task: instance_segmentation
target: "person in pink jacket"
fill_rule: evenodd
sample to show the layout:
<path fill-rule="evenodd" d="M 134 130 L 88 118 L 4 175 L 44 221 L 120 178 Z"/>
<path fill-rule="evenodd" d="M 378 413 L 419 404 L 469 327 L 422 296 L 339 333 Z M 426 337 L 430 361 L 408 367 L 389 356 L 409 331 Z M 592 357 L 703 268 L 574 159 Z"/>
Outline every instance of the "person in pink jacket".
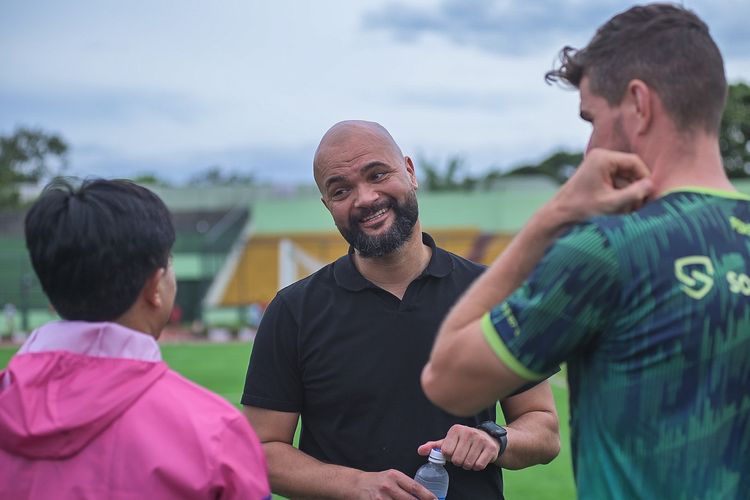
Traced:
<path fill-rule="evenodd" d="M 6 499 L 271 499 L 266 463 L 258 439 L 245 418 L 225 400 L 178 375 L 162 361 L 157 339 L 172 310 L 176 289 L 170 254 L 175 235 L 168 210 L 155 194 L 129 181 L 89 180 L 76 189 L 62 180 L 48 186 L 26 216 L 26 241 L 31 260 L 45 293 L 63 320 L 49 323 L 34 331 L 0 376 L 0 498 Z"/>

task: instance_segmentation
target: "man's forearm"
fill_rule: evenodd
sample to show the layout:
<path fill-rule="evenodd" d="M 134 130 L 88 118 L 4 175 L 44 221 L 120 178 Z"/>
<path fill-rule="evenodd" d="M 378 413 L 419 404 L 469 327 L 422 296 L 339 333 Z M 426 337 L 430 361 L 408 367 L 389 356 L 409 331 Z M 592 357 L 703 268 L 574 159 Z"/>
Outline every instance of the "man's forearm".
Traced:
<path fill-rule="evenodd" d="M 449 313 L 441 326 L 434 345 L 430 361 L 423 372 L 422 381 L 427 395 L 440 406 L 456 414 L 469 415 L 493 400 L 501 399 L 523 384 L 523 380 L 518 378 L 500 387 L 495 387 L 496 377 L 486 371 L 492 367 L 495 356 L 487 348 L 483 340 L 470 330 L 479 329 L 479 321 L 483 315 L 510 295 L 526 279 L 563 226 L 550 224 L 552 220 L 544 217 L 547 211 L 543 210 L 535 215 L 491 266 L 477 280 Z M 485 362 L 478 363 L 479 356 L 484 356 Z M 466 392 L 466 387 L 472 387 L 472 391 Z M 466 396 L 476 395 L 478 400 Z M 493 385 L 482 387 L 481 383 Z"/>
<path fill-rule="evenodd" d="M 350 487 L 361 472 L 355 469 L 323 463 L 313 458 L 289 444 L 280 442 L 269 442 L 262 444 L 268 465 L 270 483 L 273 492 L 295 499 L 344 499 L 351 498 L 352 492 Z"/>
<path fill-rule="evenodd" d="M 488 311 L 507 297 L 522 284 L 543 256 L 547 248 L 566 226 L 557 222 L 548 215 L 554 208 L 546 207 L 534 215 L 496 260 L 469 289 L 456 306 L 448 315 L 441 330 L 455 331 L 479 319 Z"/>
<path fill-rule="evenodd" d="M 547 248 L 562 231 L 571 224 L 585 220 L 595 214 L 625 212 L 638 208 L 648 197 L 652 189 L 648 169 L 639 158 L 630 154 L 595 149 L 588 152 L 586 158 L 574 175 L 543 208 L 538 211 L 491 266 L 469 289 L 447 316 L 440 329 L 428 363 L 423 371 L 421 381 L 427 397 L 438 406 L 457 415 L 470 415 L 495 400 L 503 398 L 522 385 L 527 378 L 498 358 L 484 339 L 481 321 L 482 316 L 504 300 L 523 283 L 543 256 Z"/>
<path fill-rule="evenodd" d="M 550 412 L 538 411 L 533 411 L 522 416 L 506 426 L 508 443 L 506 450 L 499 458 L 496 464 L 504 468 L 514 470 L 521 469 L 535 465 L 548 463 L 558 455 L 560 448 L 560 440 L 558 430 L 558 421 L 557 416 Z"/>
<path fill-rule="evenodd" d="M 640 207 L 652 190 L 648 168 L 634 155 L 602 150 L 591 150 L 576 173 L 541 209 L 537 211 L 492 265 L 472 286 L 445 320 L 441 331 L 454 332 L 479 319 L 488 311 L 505 299 L 523 283 L 543 256 L 546 249 L 563 230 L 596 214 L 626 212 Z"/>

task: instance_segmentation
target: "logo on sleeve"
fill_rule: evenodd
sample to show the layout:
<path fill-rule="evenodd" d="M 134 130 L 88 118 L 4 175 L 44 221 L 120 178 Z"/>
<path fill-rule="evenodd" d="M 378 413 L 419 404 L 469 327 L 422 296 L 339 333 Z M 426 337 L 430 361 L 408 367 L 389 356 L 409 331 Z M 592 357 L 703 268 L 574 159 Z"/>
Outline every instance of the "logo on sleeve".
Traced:
<path fill-rule="evenodd" d="M 680 288 L 689 296 L 695 300 L 699 300 L 706 296 L 713 286 L 714 282 L 714 267 L 709 257 L 696 255 L 697 256 L 686 256 L 675 261 L 675 275 L 677 279 L 681 284 Z"/>

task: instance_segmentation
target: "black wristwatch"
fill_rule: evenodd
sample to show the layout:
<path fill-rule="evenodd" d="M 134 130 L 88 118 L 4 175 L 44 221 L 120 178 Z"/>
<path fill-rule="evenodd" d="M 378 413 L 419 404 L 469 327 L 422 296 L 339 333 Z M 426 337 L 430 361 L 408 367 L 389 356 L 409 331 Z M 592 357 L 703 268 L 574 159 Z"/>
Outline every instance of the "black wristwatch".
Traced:
<path fill-rule="evenodd" d="M 498 458 L 503 454 L 507 446 L 507 430 L 503 427 L 492 421 L 486 421 L 479 424 L 477 428 L 485 432 L 497 440 L 500 444 L 500 448 L 498 454 Z"/>

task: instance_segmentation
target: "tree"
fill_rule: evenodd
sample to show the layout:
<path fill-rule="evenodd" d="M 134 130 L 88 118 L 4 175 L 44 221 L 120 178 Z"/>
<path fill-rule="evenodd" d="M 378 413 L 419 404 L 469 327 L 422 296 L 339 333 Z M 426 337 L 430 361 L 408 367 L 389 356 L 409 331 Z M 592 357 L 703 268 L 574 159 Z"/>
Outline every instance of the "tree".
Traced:
<path fill-rule="evenodd" d="M 236 171 L 226 172 L 219 166 L 212 166 L 196 174 L 186 183 L 191 186 L 207 186 L 254 185 L 256 182 L 253 173 L 241 173 Z"/>
<path fill-rule="evenodd" d="M 576 152 L 559 151 L 552 154 L 537 164 L 528 164 L 516 167 L 505 175 L 544 175 L 550 177 L 562 185 L 575 171 L 577 167 L 582 161 L 584 153 Z"/>
<path fill-rule="evenodd" d="M 6 208 L 18 206 L 20 200 L 19 189 L 19 183 L 37 183 L 50 176 L 62 173 L 67 166 L 67 158 L 68 146 L 60 136 L 54 134 L 50 134 L 38 129 L 23 128 L 18 128 L 11 136 L 0 136 L 0 208 Z"/>
<path fill-rule="evenodd" d="M 423 159 L 419 160 L 419 171 L 423 173 L 425 189 L 429 191 L 471 191 L 480 185 L 489 190 L 504 177 L 518 175 L 542 175 L 547 176 L 562 184 L 573 174 L 583 159 L 583 152 L 557 151 L 537 163 L 523 164 L 506 172 L 499 169 L 491 169 L 480 178 L 474 177 L 465 172 L 464 159 L 457 155 L 449 158 L 445 166 L 439 167 L 436 163 Z M 741 82 L 729 86 L 727 102 L 721 123 L 719 137 L 720 149 L 726 171 L 730 178 L 750 178 L 750 86 Z"/>
<path fill-rule="evenodd" d="M 721 156 L 724 161 L 724 168 L 730 178 L 750 178 L 750 86 L 741 82 L 729 86 L 727 102 L 719 131 L 719 144 L 721 151 Z M 523 175 L 542 174 L 551 177 L 561 184 L 571 176 L 583 159 L 583 153 L 572 153 L 561 151 L 551 155 L 537 164 L 522 165 L 510 171 L 505 175 Z M 500 176 L 492 171 L 486 178 L 487 182 L 496 180 Z"/>
<path fill-rule="evenodd" d="M 423 173 L 425 190 L 434 192 L 443 191 L 471 191 L 481 187 L 485 189 L 491 189 L 505 177 L 515 175 L 544 175 L 550 177 L 561 184 L 570 177 L 582 160 L 584 154 L 564 151 L 557 151 L 537 164 L 525 164 L 506 172 L 502 170 L 490 168 L 483 176 L 475 177 L 466 172 L 464 159 L 457 155 L 450 157 L 443 167 L 439 167 L 433 162 L 423 159 L 419 160 L 419 171 Z"/>
<path fill-rule="evenodd" d="M 473 190 L 477 183 L 477 179 L 464 172 L 464 159 L 457 155 L 449 158 L 445 166 L 441 168 L 434 163 L 423 158 L 419 159 L 419 171 L 424 173 L 424 186 L 426 191 L 469 191 Z"/>
<path fill-rule="evenodd" d="M 168 181 L 162 178 L 156 174 L 151 172 L 145 172 L 134 176 L 131 180 L 136 183 L 143 185 L 161 187 L 169 187 L 172 185 Z"/>
<path fill-rule="evenodd" d="M 741 82 L 729 86 L 727 101 L 720 127 L 719 136 L 719 142 L 725 170 L 730 178 L 750 178 L 750 86 Z M 521 166 L 510 171 L 507 175 L 519 175 L 541 174 L 549 176 L 562 183 L 572 174 L 581 162 L 583 157 L 582 153 L 557 152 L 537 164 L 530 164 Z M 495 177 L 488 180 L 494 180 L 499 176 L 495 173 Z"/>
<path fill-rule="evenodd" d="M 730 85 L 726 106 L 720 128 L 720 147 L 725 169 L 730 178 L 745 178 L 750 177 L 750 86 L 744 83 Z"/>

